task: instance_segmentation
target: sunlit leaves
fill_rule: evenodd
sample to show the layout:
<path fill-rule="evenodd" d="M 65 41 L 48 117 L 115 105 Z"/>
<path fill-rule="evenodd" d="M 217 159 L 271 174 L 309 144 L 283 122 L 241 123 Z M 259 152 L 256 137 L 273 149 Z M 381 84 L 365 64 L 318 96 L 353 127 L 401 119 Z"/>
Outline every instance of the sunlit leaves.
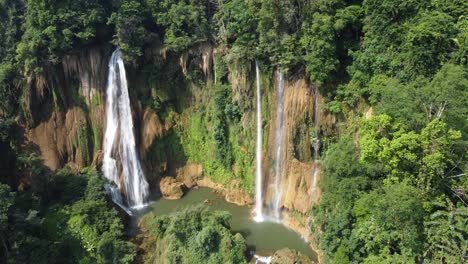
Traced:
<path fill-rule="evenodd" d="M 158 241 L 148 249 L 151 252 L 145 258 L 145 263 L 242 263 L 246 263 L 244 254 L 246 249 L 245 241 L 240 234 L 231 234 L 229 227 L 228 221 L 230 217 L 228 213 L 220 211 L 216 212 L 210 212 L 204 205 L 191 208 L 187 208 L 171 215 L 148 219 L 150 232 L 158 237 L 154 238 Z"/>

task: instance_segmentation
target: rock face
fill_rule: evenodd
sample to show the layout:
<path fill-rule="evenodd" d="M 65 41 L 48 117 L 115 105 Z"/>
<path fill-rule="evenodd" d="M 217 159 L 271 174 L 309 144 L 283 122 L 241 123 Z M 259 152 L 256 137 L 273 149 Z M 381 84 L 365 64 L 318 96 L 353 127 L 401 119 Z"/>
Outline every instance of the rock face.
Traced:
<path fill-rule="evenodd" d="M 34 150 L 43 161 L 44 165 L 51 170 L 56 170 L 68 164 L 77 169 L 91 165 L 101 147 L 104 115 L 103 91 L 106 81 L 108 56 L 107 47 L 103 46 L 97 46 L 85 50 L 77 54 L 64 56 L 61 63 L 56 66 L 48 66 L 41 76 L 28 77 L 27 85 L 28 85 L 24 108 L 26 119 L 25 129 L 28 142 L 28 146 L 35 146 Z"/>
<path fill-rule="evenodd" d="M 320 194 L 320 189 L 316 185 L 319 179 L 319 173 L 314 173 L 314 170 L 318 169 L 318 165 L 315 163 L 311 163 L 301 162 L 296 159 L 288 162 L 289 167 L 287 169 L 287 180 L 284 184 L 285 191 L 283 197 L 283 203 L 284 207 L 290 210 L 294 209 L 302 213 L 306 213 L 314 202 L 317 202 Z"/>
<path fill-rule="evenodd" d="M 176 170 L 176 179 L 184 184 L 187 188 L 191 188 L 197 184 L 197 178 L 201 176 L 203 172 L 203 167 L 199 164 L 195 164 L 191 163 L 193 164 L 188 164 L 184 166 L 177 169 Z"/>
<path fill-rule="evenodd" d="M 173 200 L 180 199 L 183 195 L 184 194 L 182 189 L 183 183 L 178 182 L 175 178 L 171 177 L 167 176 L 169 177 L 164 177 L 160 182 L 160 189 L 164 199 Z"/>
<path fill-rule="evenodd" d="M 275 254 L 273 255 L 271 263 L 274 264 L 314 264 L 315 262 L 311 260 L 306 256 L 301 253 L 298 252 L 288 248 L 284 248 L 275 252 Z"/>
<path fill-rule="evenodd" d="M 141 127 L 141 145 L 142 149 L 141 154 L 143 158 L 151 145 L 155 139 L 160 137 L 164 135 L 165 130 L 163 125 L 158 116 L 153 110 L 149 108 L 145 108 L 143 112 L 143 117 Z"/>
<path fill-rule="evenodd" d="M 201 187 L 205 187 L 213 189 L 217 191 L 217 192 L 225 197 L 226 201 L 242 206 L 249 205 L 253 203 L 251 196 L 246 193 L 241 191 L 240 185 L 238 181 L 233 181 L 230 186 L 226 188 L 226 187 L 221 184 L 213 182 L 213 181 L 206 177 L 205 177 L 197 181 L 197 185 Z"/>
<path fill-rule="evenodd" d="M 225 198 L 228 202 L 243 206 L 245 205 L 249 205 L 253 203 L 253 200 L 247 193 L 243 192 L 238 181 L 233 181 L 232 183 L 227 190 L 225 196 Z"/>
<path fill-rule="evenodd" d="M 313 91 L 313 87 L 303 78 L 298 78 L 291 80 L 286 80 L 284 85 L 284 121 L 285 131 L 284 148 L 285 152 L 282 166 L 283 170 L 281 174 L 281 191 L 282 195 L 281 202 L 282 207 L 291 210 L 296 210 L 302 213 L 306 213 L 314 203 L 319 200 L 313 197 L 319 197 L 319 189 L 314 187 L 314 179 L 313 142 L 310 136 L 316 132 L 314 130 L 313 117 L 319 113 L 315 113 L 316 95 Z M 273 99 L 269 123 L 268 139 L 267 152 L 263 159 L 274 160 L 275 147 L 274 145 L 276 129 L 275 127 L 276 109 L 276 99 Z M 275 176 L 274 167 L 270 165 L 269 170 L 265 170 L 268 181 L 267 186 L 273 186 L 272 182 Z M 328 116 L 320 113 L 317 119 L 321 122 L 332 122 L 333 120 Z M 275 192 L 271 187 L 267 192 L 266 198 L 268 202 L 274 199 Z M 268 161 L 263 163 L 269 165 Z"/>
<path fill-rule="evenodd" d="M 53 112 L 48 120 L 40 123 L 35 127 L 28 130 L 27 136 L 28 140 L 37 146 L 37 151 L 45 166 L 52 170 L 56 170 L 68 163 L 79 169 L 91 163 L 93 154 L 91 148 L 92 144 L 87 137 L 88 129 L 88 124 L 85 113 L 81 108 L 73 107 L 64 114 L 61 112 Z"/>
<path fill-rule="evenodd" d="M 26 130 L 28 139 L 36 149 L 46 166 L 53 170 L 59 169 L 68 163 L 79 169 L 88 165 L 100 165 L 103 132 L 105 127 L 105 88 L 111 46 L 102 46 L 88 49 L 82 52 L 66 56 L 58 67 L 48 70 L 44 76 L 30 78 L 31 93 L 26 98 L 26 104 L 30 112 L 27 118 L 32 120 Z M 207 85 L 200 89 L 192 85 L 176 88 L 171 81 L 168 89 L 165 83 L 156 85 L 148 83 L 147 78 L 137 69 L 129 69 L 129 84 L 135 92 L 131 96 L 132 111 L 134 115 L 136 142 L 138 146 L 140 158 L 145 167 L 147 179 L 154 190 L 163 176 L 174 175 L 178 182 L 190 188 L 194 187 L 203 173 L 202 166 L 193 162 L 203 163 L 198 159 L 189 159 L 182 153 L 175 153 L 177 143 L 186 146 L 194 142 L 182 142 L 178 135 L 170 134 L 179 127 L 178 132 L 185 133 L 192 128 L 173 115 L 179 115 L 185 108 L 199 103 L 201 107 L 196 111 L 212 111 L 211 108 L 200 110 L 210 103 L 211 97 L 207 96 L 206 89 L 213 89 L 210 81 L 216 80 L 215 57 L 225 51 L 209 44 L 198 46 L 199 51 L 187 55 L 181 60 L 182 70 L 179 74 L 188 74 L 190 61 L 198 61 Z M 323 98 L 318 95 L 313 86 L 301 74 L 285 75 L 284 100 L 285 147 L 283 180 L 281 186 L 283 197 L 281 202 L 282 208 L 305 213 L 320 197 L 320 190 L 314 187 L 314 163 L 312 159 L 313 151 L 311 136 L 315 127 L 319 128 L 319 134 L 326 134 L 325 130 L 333 126 L 334 120 L 333 116 L 322 113 L 316 115 L 316 105 L 323 103 Z M 241 124 L 246 131 L 254 131 L 255 123 L 255 89 L 252 65 L 236 62 L 229 65 L 226 75 L 232 91 L 232 100 L 239 107 Z M 262 91 L 265 142 L 263 147 L 264 191 L 270 186 L 266 180 L 273 176 L 270 170 L 274 151 L 271 144 L 274 140 L 275 100 L 274 76 L 265 76 L 262 82 Z M 254 160 L 248 152 L 253 146 L 253 139 L 247 138 L 242 144 L 243 160 L 234 160 L 230 169 L 237 178 L 249 181 L 250 173 L 254 171 Z M 251 204 L 253 195 L 242 192 L 238 182 L 234 181 L 223 186 L 206 185 L 222 191 L 228 201 L 242 205 Z M 159 111 L 149 103 L 156 93 L 163 107 Z M 147 51 L 147 56 L 151 57 L 161 51 Z M 212 134 L 212 124 L 207 123 L 207 133 Z M 163 54 L 162 59 L 167 62 L 172 59 Z M 271 194 L 265 194 L 266 201 L 271 200 Z M 237 175 L 237 167 L 242 167 L 243 171 Z M 313 123 L 318 115 L 318 126 Z M 204 181 L 197 183 L 203 187 Z M 178 96 L 169 95 L 171 91 Z M 192 56 L 200 56 L 198 60 Z M 236 166 L 242 162 L 244 166 Z"/>

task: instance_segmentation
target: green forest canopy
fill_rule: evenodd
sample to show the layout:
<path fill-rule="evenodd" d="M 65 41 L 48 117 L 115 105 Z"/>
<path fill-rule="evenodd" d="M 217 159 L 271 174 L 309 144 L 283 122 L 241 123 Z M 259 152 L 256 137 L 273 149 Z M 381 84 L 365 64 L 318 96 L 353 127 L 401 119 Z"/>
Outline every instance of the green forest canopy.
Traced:
<path fill-rule="evenodd" d="M 7 176 L 0 176 L 0 239 L 18 247 L 2 250 L 2 256 L 20 262 L 29 259 L 41 260 L 60 259 L 71 249 L 76 249 L 76 260 L 105 263 L 110 254 L 119 254 L 124 262 L 131 262 L 135 253 L 133 247 L 123 238 L 121 221 L 104 200 L 102 189 L 96 190 L 90 182 L 98 179 L 92 171 L 81 178 L 61 173 L 51 175 L 42 170 L 36 157 L 22 150 L 18 118 L 22 111 L 21 99 L 30 87 L 26 84 L 28 77 L 45 75 L 49 67 L 60 63 L 64 56 L 97 45 L 114 45 L 120 47 L 128 64 L 140 67 L 147 48 L 164 45 L 170 53 L 180 54 L 201 43 L 208 43 L 227 50 L 223 57 L 226 62 L 252 63 L 255 59 L 269 67 L 280 66 L 290 74 L 305 73 L 311 82 L 319 86 L 326 100 L 325 108 L 338 116 L 343 124 L 336 136 L 325 139 L 329 142 L 323 159 L 322 200 L 311 212 L 314 216 L 312 227 L 321 233 L 319 242 L 327 263 L 399 263 L 430 262 L 463 263 L 467 254 L 467 170 L 466 147 L 468 123 L 468 52 L 468 2 L 460 0 L 366 0 L 362 1 L 326 0 L 311 1 L 303 0 L 128 0 L 100 1 L 0 0 L 0 132 L 1 168 L 7 168 Z M 26 170 L 35 177 L 30 191 L 19 191 L 10 178 Z M 54 184 L 64 184 L 77 193 L 69 197 L 50 197 Z M 354 117 L 361 104 L 372 105 L 375 115 L 368 119 Z M 219 144 L 224 144 L 223 131 L 219 129 L 217 139 Z M 90 210 L 88 217 L 102 221 L 87 221 L 80 216 Z M 74 185 L 84 180 L 88 181 L 86 190 Z M 49 226 L 63 226 L 65 231 L 47 230 Z M 230 155 L 220 157 L 229 164 Z"/>

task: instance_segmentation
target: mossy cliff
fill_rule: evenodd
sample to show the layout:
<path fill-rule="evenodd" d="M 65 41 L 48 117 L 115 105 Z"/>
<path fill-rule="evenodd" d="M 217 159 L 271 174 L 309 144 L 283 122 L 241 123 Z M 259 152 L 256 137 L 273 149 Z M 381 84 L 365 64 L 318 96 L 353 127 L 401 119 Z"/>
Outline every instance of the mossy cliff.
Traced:
<path fill-rule="evenodd" d="M 132 64 L 126 65 L 139 154 L 145 167 L 146 175 L 154 191 L 159 192 L 159 180 L 164 176 L 174 176 L 183 181 L 188 177 L 200 179 L 205 176 L 215 182 L 227 187 L 232 186 L 239 187 L 246 193 L 253 195 L 255 162 L 254 157 L 256 125 L 255 114 L 256 108 L 255 75 L 254 66 L 252 62 L 231 61 L 225 56 L 226 50 L 216 48 L 208 43 L 204 43 L 183 53 L 171 53 L 160 47 L 146 50 L 139 67 Z M 55 170 L 69 164 L 77 168 L 93 165 L 100 166 L 103 131 L 105 127 L 105 92 L 108 60 L 113 47 L 106 46 L 92 48 L 79 54 L 65 57 L 60 66 L 45 72 L 43 76 L 31 78 L 29 91 L 42 99 L 29 104 L 25 94 L 25 103 L 28 138 L 37 148 L 39 155 L 50 169 Z M 282 187 L 285 194 L 282 202 L 285 208 L 305 213 L 309 210 L 312 203 L 318 201 L 317 189 L 313 188 L 313 141 L 316 133 L 324 133 L 320 129 L 316 131 L 314 123 L 316 112 L 315 102 L 316 88 L 300 73 L 286 74 L 285 93 L 286 154 L 284 161 L 285 174 Z M 263 128 L 263 164 L 266 180 L 270 174 L 273 161 L 272 148 L 275 114 L 275 68 L 261 64 L 261 73 Z M 334 119 L 325 114 L 320 114 L 322 126 L 332 127 Z"/>
<path fill-rule="evenodd" d="M 26 138 L 30 141 L 28 147 L 35 149 L 43 160 L 45 165 L 52 170 L 56 170 L 67 164 L 80 168 L 90 165 L 99 155 L 102 143 L 104 124 L 104 95 L 103 90 L 105 89 L 107 72 L 107 64 L 110 52 L 110 47 L 102 47 L 94 46 L 77 54 L 65 56 L 60 64 L 46 69 L 40 74 L 34 74 L 28 77 L 26 83 L 22 84 L 24 92 L 22 96 L 23 118 L 27 133 Z"/>

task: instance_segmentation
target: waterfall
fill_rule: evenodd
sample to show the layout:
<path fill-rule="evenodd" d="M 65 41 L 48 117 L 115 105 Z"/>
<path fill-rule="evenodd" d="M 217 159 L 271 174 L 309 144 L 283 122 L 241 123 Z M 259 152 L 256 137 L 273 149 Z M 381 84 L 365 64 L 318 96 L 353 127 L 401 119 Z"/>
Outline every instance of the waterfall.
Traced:
<path fill-rule="evenodd" d="M 104 152 L 102 170 L 105 177 L 116 184 L 121 193 L 125 195 L 128 206 L 132 208 L 138 208 L 143 206 L 149 192 L 147 183 L 141 165 L 137 156 L 133 126 L 132 113 L 131 111 L 124 63 L 121 57 L 121 53 L 117 48 L 112 55 L 109 64 L 109 71 L 106 92 L 106 127 L 103 150 Z M 111 191 L 113 199 L 117 204 L 122 205 L 122 199 L 117 192 Z"/>
<path fill-rule="evenodd" d="M 263 206 L 262 185 L 262 117 L 261 100 L 260 73 L 257 61 L 255 65 L 256 69 L 257 107 L 257 127 L 256 150 L 256 180 L 255 187 L 256 185 L 255 202 L 255 210 L 256 214 L 254 218 L 255 221 L 260 222 L 264 221 L 263 217 L 262 206 Z"/>
<path fill-rule="evenodd" d="M 284 115 L 284 83 L 283 74 L 280 68 L 277 73 L 276 105 L 275 136 L 274 146 L 275 154 L 275 170 L 274 193 L 273 216 L 278 222 L 281 218 L 281 201 L 282 195 L 281 184 L 281 180 L 283 172 L 283 168 L 284 144 L 284 134 L 285 130 L 284 123 L 285 116 Z"/>
<path fill-rule="evenodd" d="M 258 264 L 260 262 L 267 264 L 270 264 L 272 260 L 272 256 L 264 257 L 265 256 L 260 256 L 255 254 L 254 257 L 256 260 L 255 259 L 255 264 Z"/>
<path fill-rule="evenodd" d="M 314 160 L 313 171 L 313 175 L 312 190 L 315 191 L 317 187 L 317 178 L 319 171 L 318 165 L 318 161 L 316 160 Z"/>
<path fill-rule="evenodd" d="M 105 184 L 104 186 L 106 191 L 111 197 L 113 202 L 117 205 L 129 215 L 132 215 L 132 211 L 130 210 L 124 205 L 122 197 L 120 191 L 112 185 L 110 184 Z"/>
<path fill-rule="evenodd" d="M 314 131 L 315 135 L 312 142 L 314 150 L 314 154 L 313 159 L 314 159 L 313 170 L 312 174 L 313 178 L 312 188 L 315 192 L 317 185 L 317 178 L 319 171 L 319 157 L 320 141 L 319 137 L 320 107 L 320 97 L 319 88 L 317 87 L 316 86 L 314 95 L 315 99 L 314 108 Z"/>
<path fill-rule="evenodd" d="M 318 87 L 316 87 L 314 95 L 315 99 L 314 108 L 314 129 L 315 135 L 313 140 L 314 156 L 314 161 L 318 160 L 319 156 L 320 142 L 319 136 L 320 114 L 320 95 Z"/>

